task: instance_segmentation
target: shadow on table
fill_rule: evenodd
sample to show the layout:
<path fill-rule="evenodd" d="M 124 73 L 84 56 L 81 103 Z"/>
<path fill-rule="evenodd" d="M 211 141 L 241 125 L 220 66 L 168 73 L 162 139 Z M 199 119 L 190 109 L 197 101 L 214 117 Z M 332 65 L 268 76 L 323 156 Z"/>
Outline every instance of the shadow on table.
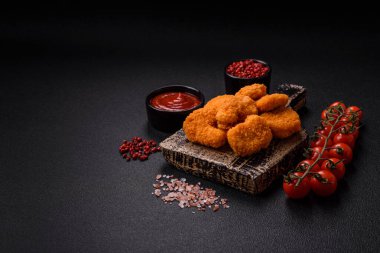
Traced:
<path fill-rule="evenodd" d="M 339 183 L 338 187 L 336 191 L 333 195 L 326 197 L 320 197 L 312 193 L 304 199 L 298 200 L 286 199 L 286 206 L 288 210 L 294 212 L 297 216 L 302 209 L 307 209 L 311 210 L 314 206 L 327 212 L 332 211 L 341 207 L 341 203 L 344 203 L 344 201 L 341 201 L 348 192 L 349 194 L 349 185 L 345 179 L 342 179 Z"/>
<path fill-rule="evenodd" d="M 150 138 L 156 140 L 157 142 L 161 142 L 162 141 L 171 135 L 172 135 L 172 133 L 168 133 L 162 132 L 156 129 L 147 121 L 146 121 L 144 125 L 144 130 Z"/>

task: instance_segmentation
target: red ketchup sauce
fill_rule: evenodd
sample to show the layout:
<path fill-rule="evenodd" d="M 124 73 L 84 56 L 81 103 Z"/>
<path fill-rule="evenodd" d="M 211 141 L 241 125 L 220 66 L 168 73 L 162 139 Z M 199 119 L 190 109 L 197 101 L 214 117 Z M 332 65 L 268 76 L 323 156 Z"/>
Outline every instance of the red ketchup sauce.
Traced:
<path fill-rule="evenodd" d="M 159 94 L 154 97 L 150 100 L 150 103 L 154 108 L 167 111 L 171 111 L 175 112 L 178 111 L 183 111 L 191 109 L 197 106 L 201 103 L 200 99 L 196 96 L 192 94 L 185 92 L 166 92 Z"/>

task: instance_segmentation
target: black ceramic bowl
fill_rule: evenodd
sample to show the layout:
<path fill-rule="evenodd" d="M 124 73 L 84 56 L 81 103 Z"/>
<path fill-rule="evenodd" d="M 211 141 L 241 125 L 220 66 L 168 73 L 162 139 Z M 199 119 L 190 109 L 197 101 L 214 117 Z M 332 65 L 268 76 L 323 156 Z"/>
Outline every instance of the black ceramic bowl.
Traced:
<path fill-rule="evenodd" d="M 166 132 L 174 132 L 182 128 L 183 122 L 185 119 L 191 112 L 204 106 L 204 95 L 198 90 L 189 86 L 177 85 L 169 86 L 162 87 L 151 92 L 146 98 L 146 108 L 147 112 L 148 120 L 153 127 L 161 131 Z M 188 110 L 178 111 L 173 111 L 161 110 L 156 108 L 151 105 L 151 99 L 155 97 L 155 96 L 165 92 L 186 92 L 194 95 L 200 99 L 201 103 L 195 107 Z"/>
<path fill-rule="evenodd" d="M 263 61 L 255 59 L 251 59 L 255 62 L 261 63 L 266 66 L 269 67 L 269 71 L 264 75 L 260 77 L 256 78 L 242 78 L 233 76 L 227 73 L 227 67 L 231 64 L 236 61 L 231 62 L 225 66 L 224 72 L 226 93 L 229 94 L 234 94 L 243 87 L 249 85 L 256 83 L 263 84 L 267 86 L 267 88 L 268 92 L 270 88 L 271 74 L 271 66 L 267 63 Z M 238 61 L 251 60 L 249 59 L 244 59 L 242 60 L 236 60 Z"/>

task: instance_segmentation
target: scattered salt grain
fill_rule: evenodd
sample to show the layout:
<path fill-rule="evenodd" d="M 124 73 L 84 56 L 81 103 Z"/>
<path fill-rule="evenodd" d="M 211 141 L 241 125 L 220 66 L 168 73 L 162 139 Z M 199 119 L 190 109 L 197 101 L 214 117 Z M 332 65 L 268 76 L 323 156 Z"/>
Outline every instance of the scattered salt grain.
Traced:
<path fill-rule="evenodd" d="M 154 193 L 158 198 L 161 194 L 161 190 L 160 189 L 156 189 L 154 192 Z"/>
<path fill-rule="evenodd" d="M 225 208 L 229 208 L 229 205 L 227 203 L 227 199 L 222 198 L 218 195 L 216 195 L 216 191 L 211 188 L 203 188 L 200 182 L 194 185 L 192 184 L 186 183 L 186 178 L 176 178 L 172 175 L 157 175 L 156 180 L 158 183 L 153 184 L 153 188 L 155 188 L 154 195 L 160 198 L 165 204 L 169 203 L 171 205 L 175 201 L 177 201 L 180 208 L 189 208 L 193 207 L 200 211 L 205 211 L 207 207 L 215 212 L 218 211 L 221 207 Z M 170 179 L 167 181 L 164 179 Z M 193 210 L 192 213 L 196 213 Z"/>

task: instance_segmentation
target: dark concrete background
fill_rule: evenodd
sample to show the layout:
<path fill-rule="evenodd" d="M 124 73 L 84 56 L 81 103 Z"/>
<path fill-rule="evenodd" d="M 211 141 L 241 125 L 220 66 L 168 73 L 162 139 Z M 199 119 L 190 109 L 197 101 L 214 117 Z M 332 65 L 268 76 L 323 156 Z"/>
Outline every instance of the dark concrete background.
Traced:
<path fill-rule="evenodd" d="M 191 12 L 158 14 L 151 11 L 93 13 L 3 15 L 0 19 L 1 56 L 0 61 L 0 252 L 151 252 L 155 251 L 214 252 L 292 252 L 296 251 L 325 252 L 376 252 L 380 246 L 379 235 L 380 219 L 378 143 L 379 109 L 379 51 L 380 35 L 371 15 L 356 20 L 349 12 L 339 18 L 313 13 L 282 15 L 272 19 L 259 16 L 202 12 L 199 16 Z M 263 194 L 253 197 L 244 193 L 182 173 L 167 165 L 160 154 L 152 155 L 147 162 L 126 162 L 120 158 L 117 149 L 122 140 L 136 135 L 161 140 L 168 136 L 148 126 L 143 101 L 150 90 L 169 84 L 186 84 L 201 89 L 208 99 L 224 92 L 223 67 L 228 61 L 246 57 L 262 59 L 272 64 L 272 87 L 285 82 L 299 83 L 308 88 L 307 110 L 302 117 L 304 127 L 310 132 L 318 122 L 321 110 L 336 99 L 363 107 L 365 124 L 355 151 L 355 157 L 335 195 L 324 200 L 312 196 L 299 202 L 286 200 L 279 180 Z M 231 208 L 217 212 L 192 213 L 190 209 L 183 210 L 173 205 L 166 205 L 151 195 L 155 174 L 173 174 L 215 188 L 219 194 L 229 199 Z"/>

